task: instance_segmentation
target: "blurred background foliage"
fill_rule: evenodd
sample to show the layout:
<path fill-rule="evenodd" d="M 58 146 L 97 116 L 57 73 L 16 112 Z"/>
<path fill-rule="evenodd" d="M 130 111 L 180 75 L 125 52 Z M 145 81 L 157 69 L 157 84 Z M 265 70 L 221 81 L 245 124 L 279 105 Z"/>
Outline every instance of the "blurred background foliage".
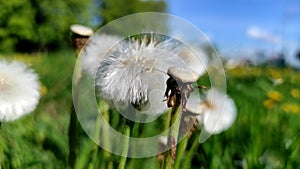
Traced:
<path fill-rule="evenodd" d="M 121 0 L 98 0 L 101 5 L 101 10 L 99 14 L 102 19 L 102 25 L 104 25 L 110 22 L 111 21 L 123 16 L 130 14 L 141 12 L 166 12 L 167 6 L 167 4 L 164 0 L 152 1 L 130 0 L 125 0 L 127 1 Z"/>
<path fill-rule="evenodd" d="M 79 0 L 68 0 L 64 1 L 58 0 L 49 1 L 45 0 L 11 0 L 9 1 L 1 0 L 0 21 L 0 51 L 9 52 L 13 51 L 22 52 L 50 51 L 59 50 L 70 46 L 69 34 L 69 25 L 77 23 L 92 26 L 93 28 L 97 28 L 113 20 L 126 15 L 134 13 L 151 11 L 164 12 L 167 8 L 166 2 L 162 0 L 154 1 L 128 0 L 87 0 L 83 1 Z"/>

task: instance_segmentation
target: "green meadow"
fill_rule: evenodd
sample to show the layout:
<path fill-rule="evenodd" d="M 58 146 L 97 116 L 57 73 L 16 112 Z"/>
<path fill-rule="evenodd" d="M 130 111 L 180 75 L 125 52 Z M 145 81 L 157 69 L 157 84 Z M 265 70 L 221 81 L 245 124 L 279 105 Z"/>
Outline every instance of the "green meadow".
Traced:
<path fill-rule="evenodd" d="M 179 152 L 184 143 L 180 143 L 177 149 L 177 158 L 173 168 L 208 168 L 212 169 L 221 168 L 227 169 L 234 168 L 252 169 L 256 168 L 279 169 L 283 168 L 292 169 L 300 168 L 300 86 L 300 72 L 289 67 L 280 68 L 269 66 L 257 67 L 247 66 L 233 69 L 226 71 L 227 87 L 227 93 L 235 102 L 238 110 L 238 114 L 233 126 L 223 133 L 211 136 L 206 142 L 200 145 L 197 141 L 198 135 L 197 131 L 185 141 L 186 146 L 185 151 Z M 36 110 L 30 114 L 16 121 L 2 124 L 0 130 L 0 169 L 25 169 L 29 168 L 36 169 L 66 168 L 85 169 L 99 168 L 104 169 L 122 168 L 131 169 L 145 168 L 150 169 L 161 168 L 162 164 L 161 156 L 145 158 L 125 158 L 110 153 L 93 143 L 85 133 L 78 122 L 70 126 L 70 118 L 72 110 L 72 79 L 74 66 L 76 59 L 74 52 L 66 50 L 55 53 L 38 53 L 30 55 L 20 54 L 14 54 L 0 55 L 4 59 L 21 61 L 30 65 L 39 75 L 40 79 L 42 96 Z M 144 130 L 150 134 L 152 130 Z M 121 120 L 117 123 L 127 123 Z M 150 127 L 157 127 L 156 123 Z M 132 128 L 136 125 L 129 124 Z"/>

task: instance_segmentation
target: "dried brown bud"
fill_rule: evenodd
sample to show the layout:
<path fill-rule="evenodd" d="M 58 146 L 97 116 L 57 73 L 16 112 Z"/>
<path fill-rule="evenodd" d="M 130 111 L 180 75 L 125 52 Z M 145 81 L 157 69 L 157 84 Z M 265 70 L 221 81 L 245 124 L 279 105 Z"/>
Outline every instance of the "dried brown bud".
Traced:
<path fill-rule="evenodd" d="M 93 30 L 91 28 L 81 25 L 75 24 L 70 26 L 70 29 L 72 33 L 71 37 L 73 46 L 74 50 L 75 48 L 76 53 L 79 53 L 80 51 L 84 46 L 89 38 L 93 33 Z"/>

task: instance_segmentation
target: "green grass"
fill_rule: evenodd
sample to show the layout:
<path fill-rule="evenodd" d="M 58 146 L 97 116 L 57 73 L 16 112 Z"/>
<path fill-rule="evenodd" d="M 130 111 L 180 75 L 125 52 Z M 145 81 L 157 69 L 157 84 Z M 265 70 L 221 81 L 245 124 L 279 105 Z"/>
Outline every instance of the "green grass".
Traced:
<path fill-rule="evenodd" d="M 183 152 L 179 168 L 225 168 L 287 168 L 291 169 L 300 168 L 300 124 L 300 110 L 284 110 L 284 105 L 294 104 L 300 106 L 300 98 L 291 96 L 291 89 L 300 89 L 300 72 L 287 68 L 257 67 L 249 68 L 238 68 L 226 72 L 227 78 L 227 92 L 235 100 L 238 110 L 238 116 L 233 126 L 228 130 L 218 135 L 211 136 L 204 144 L 195 144 L 196 132 L 187 142 L 187 151 Z M 0 168 L 68 168 L 69 148 L 68 134 L 72 101 L 72 76 L 75 59 L 75 54 L 70 51 L 62 51 L 57 53 L 36 54 L 32 56 L 26 56 L 14 54 L 4 58 L 22 60 L 31 65 L 40 76 L 40 81 L 44 88 L 44 93 L 36 110 L 32 113 L 14 122 L 3 123 L 0 130 Z M 79 169 L 92 168 L 128 168 L 157 168 L 161 161 L 156 157 L 137 159 L 130 158 L 125 159 L 105 151 L 92 142 L 78 125 L 77 132 L 78 139 L 75 149 L 75 168 Z M 272 101 L 272 106 L 268 108 L 264 106 L 265 100 L 272 99 L 267 95 L 271 91 L 278 91 L 282 96 L 282 100 Z M 134 125 L 125 121 L 118 120 L 119 116 L 110 118 L 116 128 L 121 128 L 125 126 L 134 127 Z M 159 125 L 153 123 L 148 125 L 140 125 L 148 134 L 154 131 L 150 129 Z M 275 86 L 270 78 L 283 78 L 283 83 Z M 160 120 L 160 124 L 164 121 Z"/>

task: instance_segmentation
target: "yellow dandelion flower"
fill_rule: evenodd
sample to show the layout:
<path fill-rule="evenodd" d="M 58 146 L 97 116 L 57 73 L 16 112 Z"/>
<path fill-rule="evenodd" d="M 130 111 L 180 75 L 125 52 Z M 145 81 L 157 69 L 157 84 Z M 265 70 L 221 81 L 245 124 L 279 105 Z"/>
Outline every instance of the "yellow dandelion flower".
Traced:
<path fill-rule="evenodd" d="M 292 89 L 291 92 L 292 97 L 295 98 L 300 98 L 300 90 L 298 89 Z"/>
<path fill-rule="evenodd" d="M 268 109 L 272 108 L 274 104 L 274 101 L 270 99 L 268 99 L 263 102 L 264 107 L 266 107 Z"/>
<path fill-rule="evenodd" d="M 281 108 L 284 112 L 289 113 L 300 113 L 300 106 L 298 104 L 294 103 L 285 103 L 281 105 Z"/>
<path fill-rule="evenodd" d="M 48 92 L 48 90 L 46 86 L 42 84 L 41 83 L 40 92 L 42 96 L 45 96 Z"/>
<path fill-rule="evenodd" d="M 270 91 L 270 93 L 269 91 L 267 95 L 268 97 L 268 98 L 274 101 L 278 101 L 282 100 L 282 94 L 280 92 L 276 91 Z"/>

